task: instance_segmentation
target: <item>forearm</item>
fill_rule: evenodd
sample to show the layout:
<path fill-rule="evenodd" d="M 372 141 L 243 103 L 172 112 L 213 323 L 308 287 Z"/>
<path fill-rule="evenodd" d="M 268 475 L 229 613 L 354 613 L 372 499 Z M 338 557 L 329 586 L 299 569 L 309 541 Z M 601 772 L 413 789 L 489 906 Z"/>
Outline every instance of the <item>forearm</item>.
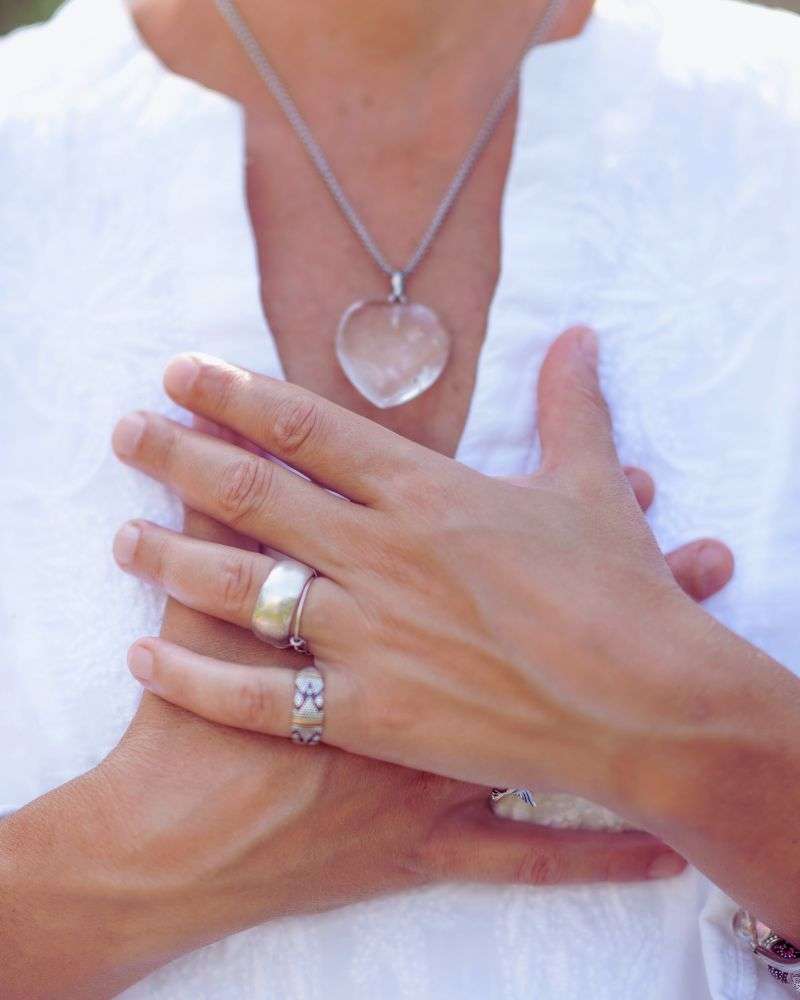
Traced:
<path fill-rule="evenodd" d="M 138 883 L 132 866 L 124 864 L 112 803 L 100 772 L 93 772 L 36 800 L 0 824 L 0 994 L 7 1000 L 62 1000 L 112 997 L 174 956 L 174 933 L 160 937 L 158 908 L 148 904 L 143 886 Z"/>
<path fill-rule="evenodd" d="M 800 941 L 800 797 L 796 791 L 800 765 L 800 679 L 775 661 L 699 611 L 676 636 L 680 636 L 667 652 L 672 659 L 683 642 L 682 658 L 671 663 L 675 692 L 653 723 L 651 737 L 640 739 L 633 801 L 638 820 L 677 849 L 737 901 L 791 941 Z"/>

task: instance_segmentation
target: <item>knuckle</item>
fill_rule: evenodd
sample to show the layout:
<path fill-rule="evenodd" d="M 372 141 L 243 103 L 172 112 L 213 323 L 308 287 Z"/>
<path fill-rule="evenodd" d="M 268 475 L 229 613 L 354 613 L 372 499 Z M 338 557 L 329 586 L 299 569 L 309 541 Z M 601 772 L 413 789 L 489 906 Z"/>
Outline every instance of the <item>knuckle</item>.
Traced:
<path fill-rule="evenodd" d="M 606 470 L 593 461 L 586 460 L 571 472 L 572 491 L 576 498 L 584 503 L 594 506 L 607 500 L 607 478 Z"/>
<path fill-rule="evenodd" d="M 451 467 L 441 466 L 435 460 L 435 469 L 427 458 L 416 458 L 404 456 L 402 460 L 395 463 L 387 478 L 387 489 L 399 506 L 413 510 L 415 517 L 439 518 L 450 509 L 452 501 L 459 498 L 463 500 L 464 490 L 461 478 L 450 475 Z"/>
<path fill-rule="evenodd" d="M 565 870 L 563 860 L 558 854 L 542 850 L 541 848 L 534 848 L 525 852 L 518 864 L 516 874 L 516 879 L 520 884 L 539 886 L 555 885 L 563 881 Z"/>
<path fill-rule="evenodd" d="M 404 813 L 418 815 L 424 810 L 436 815 L 444 811 L 453 800 L 452 791 L 452 782 L 448 779 L 424 772 L 411 772 L 402 785 L 397 786 L 397 802 L 402 805 Z M 430 842 L 428 846 L 433 851 L 440 845 L 440 838 L 428 838 Z"/>
<path fill-rule="evenodd" d="M 350 678 L 350 687 L 346 698 L 350 709 L 351 729 L 360 734 L 362 744 L 370 750 L 385 751 L 387 747 L 394 747 L 407 739 L 413 719 L 413 715 L 404 704 L 406 700 L 395 691 L 390 691 L 389 683 L 378 685 L 368 682 L 354 682 L 354 678 Z"/>
<path fill-rule="evenodd" d="M 222 608 L 225 613 L 235 615 L 239 613 L 246 607 L 253 589 L 254 577 L 252 562 L 241 556 L 234 554 L 225 558 L 220 570 L 219 575 Z"/>
<path fill-rule="evenodd" d="M 418 464 L 408 460 L 395 462 L 388 472 L 387 481 L 388 488 L 392 496 L 402 500 L 407 498 L 413 501 L 419 499 L 420 488 L 423 477 L 420 473 Z M 429 487 L 431 483 L 424 484 Z"/>
<path fill-rule="evenodd" d="M 385 694 L 381 696 L 368 696 L 365 700 L 365 721 L 371 744 L 385 748 L 394 746 L 409 739 L 414 719 L 414 713 L 402 697 L 387 698 Z"/>
<path fill-rule="evenodd" d="M 438 801 L 446 801 L 451 782 L 440 775 L 420 771 L 412 775 L 409 783 L 412 800 L 418 801 L 423 800 L 428 803 L 434 803 Z"/>
<path fill-rule="evenodd" d="M 267 682 L 254 671 L 253 677 L 249 678 L 239 686 L 236 696 L 236 718 L 243 727 L 257 731 L 271 731 L 275 716 L 275 697 Z"/>
<path fill-rule="evenodd" d="M 594 879 L 600 882 L 611 882 L 619 880 L 620 876 L 624 871 L 624 858 L 622 867 L 618 860 L 609 851 L 601 856 L 595 861 L 593 875 Z"/>
<path fill-rule="evenodd" d="M 422 838 L 414 847 L 409 854 L 407 862 L 407 867 L 427 881 L 432 881 L 447 877 L 455 873 L 458 867 L 457 860 L 453 845 L 442 838 L 434 835 Z M 411 808 L 419 809 L 418 803 Z"/>
<path fill-rule="evenodd" d="M 319 430 L 320 410 L 315 401 L 307 396 L 292 396 L 282 400 L 275 405 L 271 418 L 272 436 L 282 457 L 290 458 L 304 450 Z"/>
<path fill-rule="evenodd" d="M 234 527 L 254 514 L 266 503 L 271 487 L 273 465 L 263 460 L 252 456 L 235 460 L 221 474 L 218 489 L 218 504 L 224 519 Z"/>

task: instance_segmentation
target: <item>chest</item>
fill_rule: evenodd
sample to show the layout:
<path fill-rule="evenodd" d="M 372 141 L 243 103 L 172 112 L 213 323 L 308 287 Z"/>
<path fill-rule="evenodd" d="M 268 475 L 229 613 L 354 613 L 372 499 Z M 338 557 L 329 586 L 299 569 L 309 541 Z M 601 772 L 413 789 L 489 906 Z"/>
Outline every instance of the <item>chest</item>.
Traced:
<path fill-rule="evenodd" d="M 177 526 L 179 507 L 166 492 L 112 460 L 108 440 L 116 418 L 132 409 L 165 407 L 160 378 L 167 359 L 178 351 L 201 350 L 260 371 L 280 374 L 265 314 L 287 376 L 444 451 L 453 451 L 469 405 L 471 414 L 458 458 L 487 474 L 519 474 L 536 468 L 535 384 L 543 354 L 556 333 L 575 322 L 591 322 L 601 334 L 602 381 L 612 409 L 621 458 L 649 469 L 660 489 L 649 518 L 665 550 L 704 534 L 728 540 L 737 556 L 737 576 L 712 608 L 725 622 L 791 666 L 800 666 L 797 629 L 800 478 L 796 458 L 800 444 L 797 227 L 773 174 L 774 156 L 715 175 L 715 190 L 700 182 L 711 138 L 723 164 L 741 163 L 726 117 L 710 138 L 708 119 L 654 105 L 658 132 L 643 130 L 635 144 L 605 125 L 606 93 L 593 87 L 565 129 L 562 102 L 522 101 L 511 168 L 505 181 L 510 135 L 499 130 L 408 291 L 440 312 L 454 337 L 454 359 L 439 385 L 398 411 L 370 411 L 340 376 L 331 347 L 340 312 L 353 301 L 387 291 L 292 138 L 248 129 L 247 206 L 244 202 L 240 112 L 196 91 L 181 92 L 185 114 L 164 118 L 164 135 L 142 143 L 142 121 L 155 128 L 159 115 L 115 118 L 116 126 L 77 144 L 25 128 L 8 182 L 25 217 L 3 216 L 9 240 L 0 299 L 4 393 L 0 403 L 0 512 L 9 530 L 0 533 L 0 654 L 6 667 L 0 709 L 0 802 L 20 803 L 97 763 L 124 730 L 139 694 L 124 665 L 124 651 L 135 638 L 159 630 L 161 596 L 118 574 L 110 546 L 119 523 L 133 515 Z M 334 165 L 389 257 L 406 259 L 455 167 L 448 161 L 431 185 L 430 163 L 394 165 L 345 147 Z M 767 120 L 750 145 L 773 152 L 784 136 Z M 658 142 L 669 144 L 670 158 L 653 155 Z"/>
<path fill-rule="evenodd" d="M 417 399 L 396 408 L 380 410 L 363 398 L 347 380 L 335 358 L 334 339 L 341 315 L 354 301 L 387 298 L 390 285 L 351 229 L 300 144 L 281 122 L 250 116 L 247 125 L 247 201 L 256 246 L 262 306 L 287 378 L 445 454 L 454 454 L 464 430 L 500 263 L 500 216 L 514 133 L 515 108 L 510 108 L 425 257 L 408 281 L 408 297 L 433 309 L 450 335 L 452 351 L 440 380 Z M 425 231 L 459 163 L 439 158 L 431 151 L 345 150 L 341 180 L 388 260 L 402 267 Z"/>

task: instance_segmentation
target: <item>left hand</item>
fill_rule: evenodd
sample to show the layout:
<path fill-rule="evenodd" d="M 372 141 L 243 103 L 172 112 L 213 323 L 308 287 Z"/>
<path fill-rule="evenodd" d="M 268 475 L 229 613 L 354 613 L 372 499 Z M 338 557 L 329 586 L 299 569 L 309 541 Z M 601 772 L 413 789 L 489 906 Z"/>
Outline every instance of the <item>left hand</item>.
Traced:
<path fill-rule="evenodd" d="M 543 365 L 538 394 L 543 463 L 526 488 L 488 478 L 296 387 L 198 357 L 173 361 L 164 380 L 171 397 L 195 413 L 229 427 L 312 478 L 311 482 L 267 460 L 154 415 L 127 417 L 114 434 L 119 457 L 174 488 L 189 505 L 319 570 L 304 611 L 303 631 L 326 678 L 326 741 L 346 750 L 482 784 L 562 788 L 608 801 L 615 798 L 618 763 L 631 748 L 631 734 L 650 733 L 676 692 L 675 663 L 663 655 L 681 630 L 697 630 L 699 611 L 680 590 L 656 544 L 617 459 L 609 416 L 598 385 L 594 336 L 578 329 L 559 337 Z M 248 667 L 201 655 L 163 640 L 150 639 L 134 647 L 133 670 L 149 689 L 215 721 L 286 736 L 293 690 L 292 673 L 277 667 Z M 184 569 L 221 598 L 205 611 L 238 622 L 257 592 L 252 557 L 224 546 L 186 541 L 179 550 Z"/>
<path fill-rule="evenodd" d="M 222 857 L 226 879 L 234 875 L 230 855 L 241 853 L 238 882 L 247 885 L 253 923 L 283 914 L 289 899 L 294 912 L 316 911 L 386 893 L 441 881 L 538 884 L 637 880 L 679 874 L 684 861 L 654 838 L 641 831 L 562 830 L 506 820 L 493 814 L 486 788 L 396 766 L 322 746 L 312 753 L 298 755 L 290 742 L 212 724 L 146 692 L 121 748 L 128 757 L 145 747 L 150 757 L 157 746 L 160 782 L 173 786 L 171 841 L 192 840 L 191 853 L 203 873 L 203 884 L 213 899 L 219 838 L 205 835 L 219 828 L 221 812 L 229 818 Z M 160 637 L 206 655 L 227 655 L 240 664 L 295 666 L 296 654 L 266 647 L 251 631 L 204 614 L 171 598 L 167 601 Z M 205 516 L 186 509 L 182 536 L 253 551 L 252 542 Z M 137 545 L 137 566 L 156 554 L 169 537 L 152 530 Z M 694 586 L 695 551 L 687 548 L 676 560 L 676 570 L 687 587 Z M 261 833 L 257 847 L 248 825 L 255 815 Z M 201 798 L 192 795 L 193 781 L 203 774 Z M 236 917 L 241 920 L 247 904 L 234 896 Z M 178 817 L 191 814 L 193 829 L 181 829 Z M 248 849 L 237 852 L 240 840 L 248 842 Z M 221 895 L 232 895 L 229 883 Z"/>

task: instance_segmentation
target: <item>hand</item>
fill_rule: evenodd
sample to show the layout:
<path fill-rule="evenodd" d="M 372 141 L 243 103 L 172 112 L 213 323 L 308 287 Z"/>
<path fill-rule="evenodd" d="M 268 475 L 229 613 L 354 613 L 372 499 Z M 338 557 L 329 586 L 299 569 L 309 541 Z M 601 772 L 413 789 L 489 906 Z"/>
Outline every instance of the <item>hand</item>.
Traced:
<path fill-rule="evenodd" d="M 616 745 L 628 727 L 642 725 L 642 703 L 656 703 L 666 679 L 649 666 L 653 651 L 642 641 L 641 623 L 656 622 L 657 640 L 668 641 L 676 609 L 686 602 L 657 547 L 616 458 L 608 415 L 598 388 L 592 336 L 574 330 L 557 341 L 544 365 L 539 389 L 543 465 L 526 489 L 489 479 L 295 387 L 201 359 L 181 358 L 168 369 L 166 387 L 174 399 L 203 416 L 225 424 L 353 502 L 349 502 L 275 464 L 152 415 L 127 418 L 114 435 L 119 456 L 174 487 L 188 503 L 319 569 L 306 606 L 303 630 L 327 675 L 326 741 L 346 749 L 483 783 L 560 787 L 593 795 L 614 769 Z M 151 640 L 135 649 L 136 672 L 153 691 L 219 721 L 285 736 L 292 693 L 292 676 L 274 666 L 253 670 Z M 221 547 L 177 542 L 170 547 L 170 564 L 214 602 L 202 610 L 244 623 L 265 566 L 258 558 Z"/>
<path fill-rule="evenodd" d="M 121 749 L 137 754 L 142 740 L 149 745 L 157 732 L 159 741 L 174 742 L 175 733 L 185 734 L 193 745 L 182 748 L 201 776 L 218 771 L 218 744 L 231 743 L 244 770 L 256 766 L 270 792 L 258 791 L 266 808 L 275 797 L 273 774 L 289 773 L 298 787 L 318 787 L 324 775 L 326 789 L 337 798 L 337 816 L 349 817 L 338 830 L 329 832 L 329 844 L 359 842 L 359 864 L 353 872 L 337 858 L 337 865 L 358 898 L 387 890 L 386 870 L 377 878 L 363 862 L 364 846 L 353 826 L 361 813 L 347 805 L 352 800 L 386 804 L 370 821 L 370 845 L 376 849 L 378 865 L 388 857 L 406 856 L 406 879 L 400 886 L 435 880 L 554 882 L 636 879 L 678 873 L 684 861 L 647 835 L 548 830 L 499 820 L 490 813 L 486 789 L 325 749 L 298 757 L 284 739 L 243 740 L 240 732 L 214 726 L 147 693 Z M 172 597 L 167 603 L 161 637 L 200 653 L 232 656 L 241 664 L 297 666 L 295 654 L 266 647 L 248 631 L 198 612 L 193 578 L 170 574 Z M 196 539 L 258 553 L 258 545 L 209 518 L 187 509 L 183 536 L 140 522 L 119 533 L 114 552 L 122 568 L 158 584 L 171 562 L 170 545 L 173 540 Z M 708 541 L 682 546 L 668 558 L 679 584 L 700 601 L 727 584 L 732 568 L 730 553 L 719 543 Z M 653 499 L 654 483 L 641 469 L 625 470 L 640 504 L 647 510 Z M 195 420 L 195 427 L 254 452 L 252 444 L 207 421 Z M 326 808 L 325 800 L 304 803 L 309 830 L 321 828 L 316 810 Z M 332 906 L 341 900 L 316 892 L 312 902 L 296 895 L 298 905 Z M 397 813 L 409 808 L 422 823 L 418 826 Z M 187 763 L 174 761 L 183 788 Z M 321 888 L 331 884 L 324 870 L 314 882 Z M 385 846 L 383 830 L 389 831 L 393 843 Z M 394 865 L 388 870 L 396 880 L 398 873 Z M 262 556 L 266 569 L 273 562 Z"/>
<path fill-rule="evenodd" d="M 790 832 L 797 813 L 785 777 L 799 772 L 800 684 L 793 673 L 694 606 L 676 586 L 619 468 L 607 412 L 597 381 L 592 338 L 574 330 L 554 344 L 542 369 L 539 393 L 543 463 L 528 489 L 498 483 L 411 444 L 298 389 L 201 359 L 182 359 L 168 369 L 167 386 L 178 401 L 237 430 L 354 503 L 349 503 L 275 465 L 151 417 L 119 427 L 117 445 L 130 462 L 178 488 L 190 502 L 323 571 L 312 587 L 303 628 L 328 675 L 327 738 L 366 752 L 491 783 L 565 788 L 603 803 L 666 840 L 735 899 L 790 940 L 800 940 L 797 893 L 800 856 Z M 200 708 L 207 691 L 217 694 L 208 712 L 237 721 L 249 675 L 233 664 L 193 657 L 176 647 L 149 642 L 155 687 Z M 288 686 L 276 672 L 261 668 L 255 684 L 264 727 L 285 733 Z"/>
<path fill-rule="evenodd" d="M 443 880 L 537 883 L 656 878 L 678 873 L 686 863 L 649 834 L 542 829 L 494 817 L 487 802 L 487 790 L 322 747 L 304 755 L 286 741 L 211 724 L 147 693 L 120 746 L 96 770 L 38 799 L 0 825 L 0 991 L 7 1000 L 110 997 L 177 956 L 227 934 L 281 914 L 324 909 L 383 893 Z M 250 633 L 169 600 L 161 636 L 202 653 L 234 655 L 239 663 L 295 662 L 257 641 Z M 254 543 L 203 516 L 187 510 L 186 531 L 191 537 L 256 551 Z M 697 560 L 689 547 L 675 561 L 685 581 L 696 581 Z M 630 475 L 645 504 L 653 490 L 647 476 L 633 470 Z M 156 557 L 158 535 L 152 534 L 142 550 Z M 124 555 L 124 536 L 116 550 Z"/>
<path fill-rule="evenodd" d="M 126 831 L 147 847 L 137 858 L 136 877 L 150 887 L 171 886 L 171 892 L 150 916 L 148 932 L 156 934 L 161 962 L 243 927 L 285 914 L 322 910 L 378 895 L 444 880 L 542 884 L 659 878 L 677 874 L 686 866 L 682 858 L 645 832 L 570 831 L 542 828 L 498 818 L 490 810 L 487 789 L 353 755 L 324 746 L 302 755 L 287 741 L 214 725 L 147 692 L 120 746 L 103 765 Z M 282 670 L 295 663 L 295 654 L 265 648 L 250 632 L 168 600 L 160 636 L 198 652 L 232 655 L 239 664 L 272 664 Z M 185 536 L 254 553 L 255 543 L 203 515 L 186 510 Z M 127 568 L 149 559 L 155 568 L 165 553 L 156 530 L 140 537 L 132 553 L 129 535 L 119 535 L 114 551 Z M 695 581 L 693 550 L 687 548 L 678 561 L 683 578 Z M 651 488 L 646 476 L 631 473 L 646 502 Z"/>

